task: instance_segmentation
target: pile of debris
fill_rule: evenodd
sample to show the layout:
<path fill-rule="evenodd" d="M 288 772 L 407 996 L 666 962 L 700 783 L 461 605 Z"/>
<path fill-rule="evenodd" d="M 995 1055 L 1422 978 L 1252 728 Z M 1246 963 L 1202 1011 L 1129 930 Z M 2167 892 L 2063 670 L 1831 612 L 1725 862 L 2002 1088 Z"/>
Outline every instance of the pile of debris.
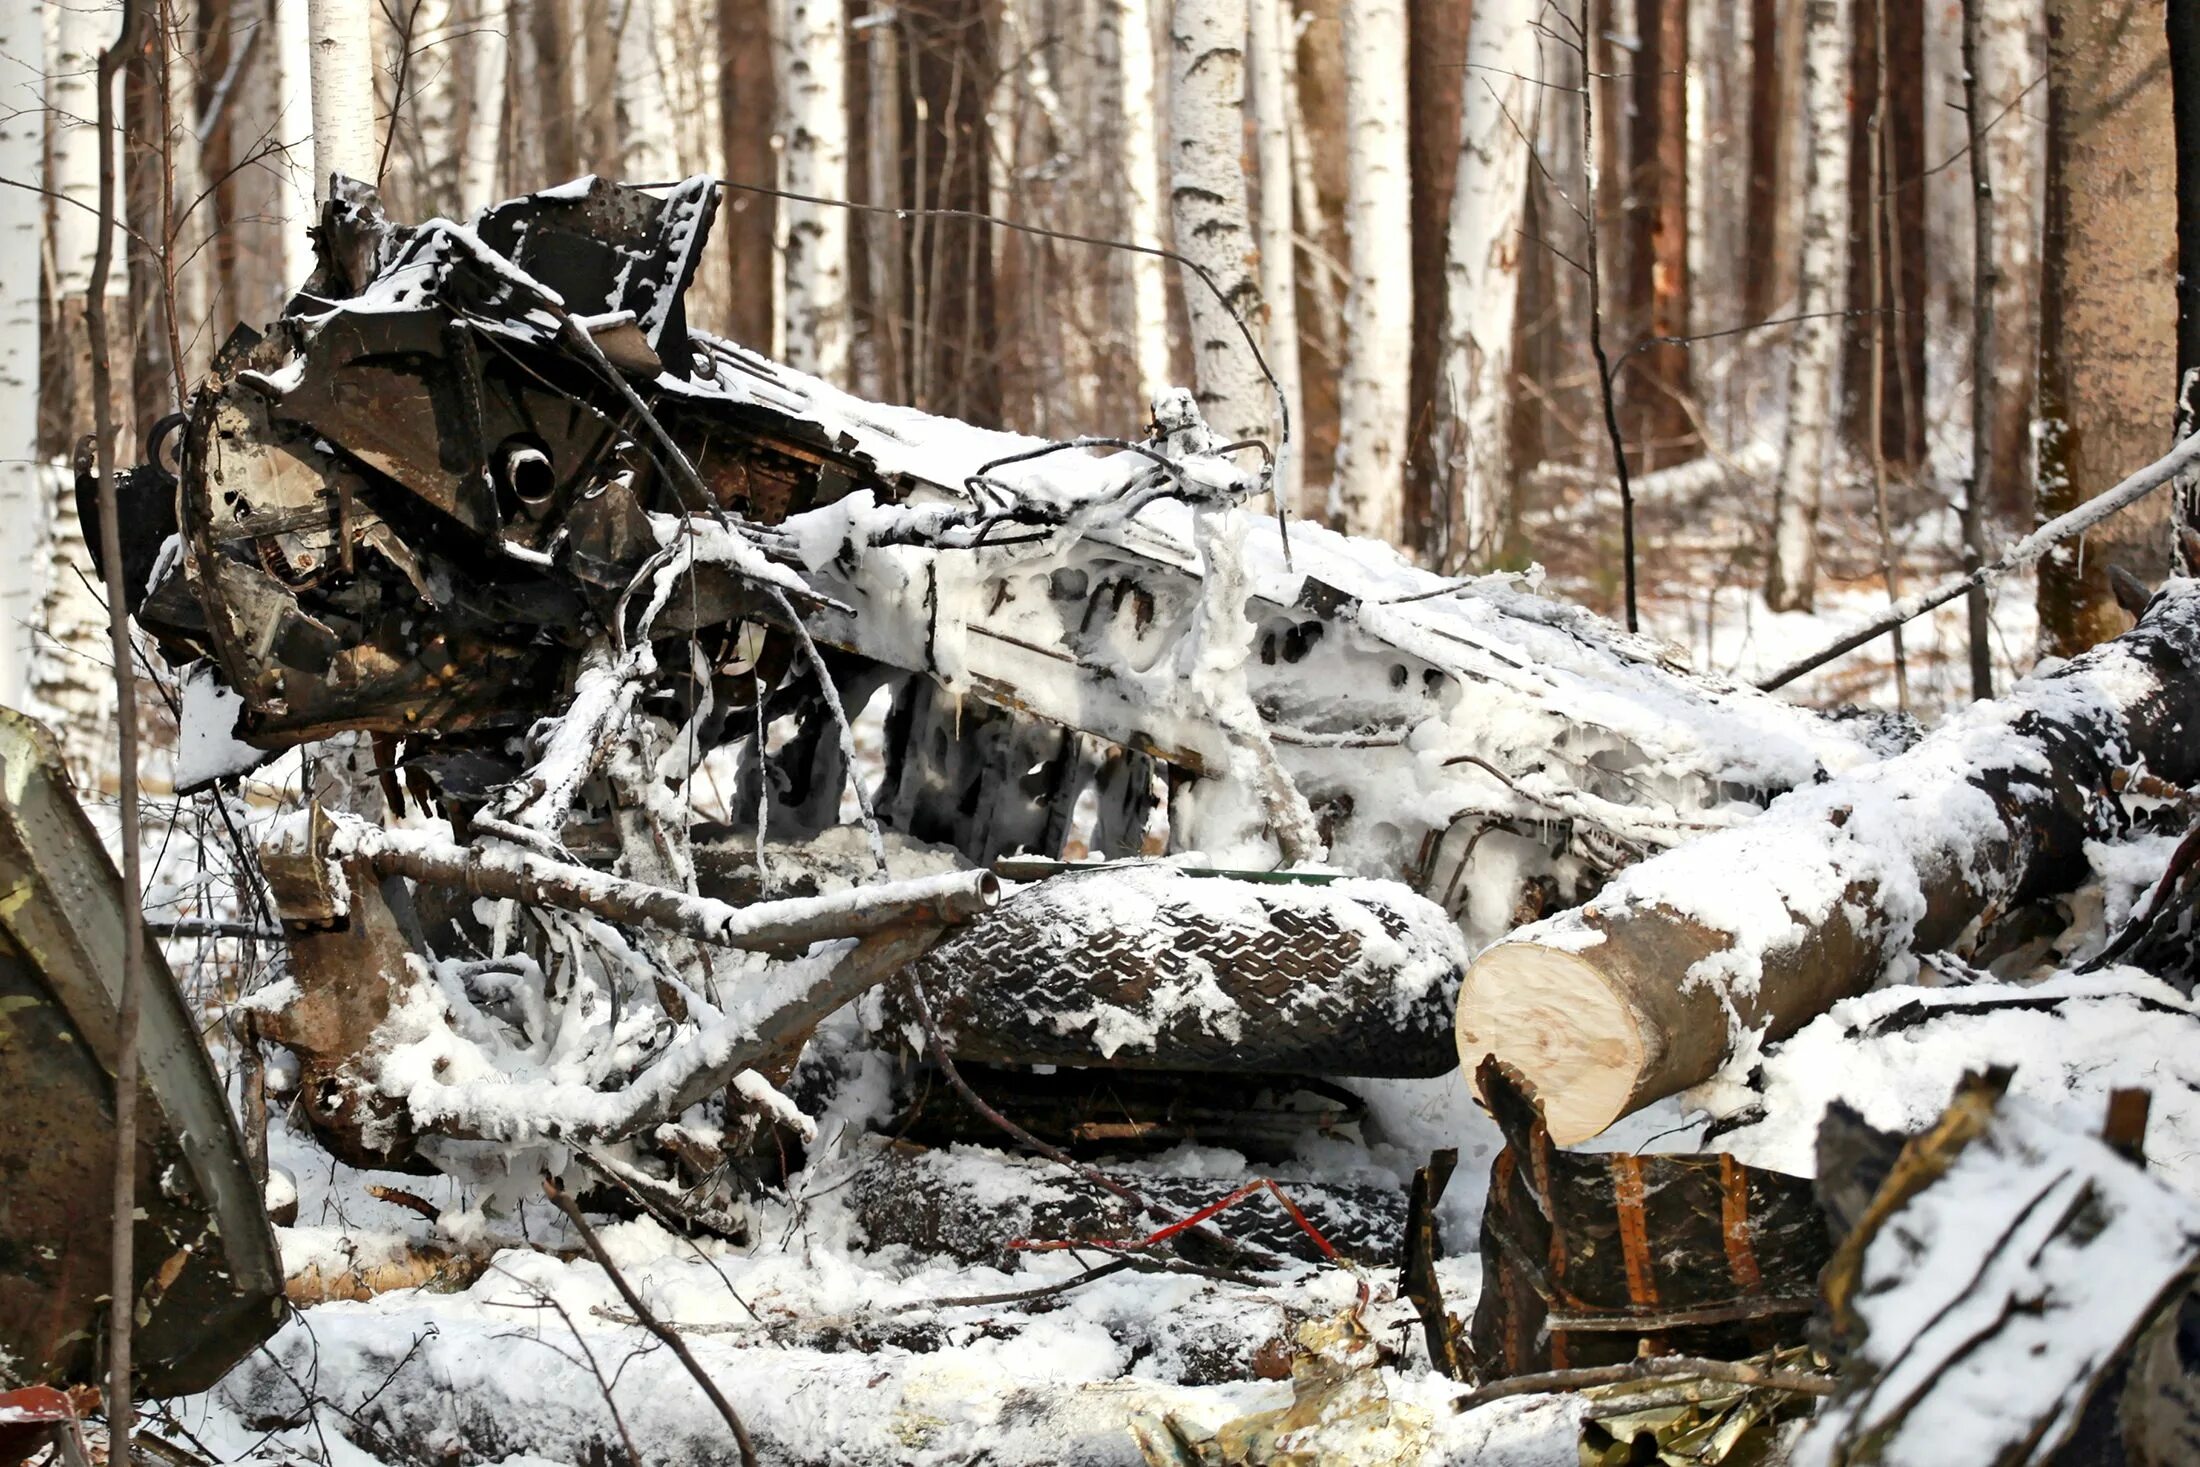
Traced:
<path fill-rule="evenodd" d="M 862 1250 L 1006 1271 L 1072 1249 L 1104 1260 L 1084 1274 L 932 1307 L 999 1306 L 1001 1339 L 1099 1277 L 1261 1290 L 1260 1324 L 1196 1349 L 1162 1318 L 1110 1324 L 1177 1389 L 1265 1380 L 1252 1415 L 1182 1393 L 1117 1403 L 1113 1448 L 1158 1463 L 1418 1460 L 1483 1444 L 1493 1460 L 1991 1462 L 2183 1460 L 2200 1173 L 2168 1186 L 2140 1161 L 2147 1109 L 2123 1090 L 2196 1015 L 2185 858 L 2094 974 L 2015 984 L 2078 963 L 2072 899 L 2137 823 L 2168 841 L 2200 773 L 2200 584 L 2168 586 L 2132 634 L 1920 739 L 1899 720 L 1825 717 L 1704 676 L 1513 576 L 1440 580 L 1377 546 L 1246 510 L 1270 485 L 1261 445 L 1216 443 L 1188 394 L 1165 394 L 1139 436 L 1044 443 L 858 400 L 687 325 L 681 303 L 718 205 L 710 179 L 652 193 L 589 179 L 487 209 L 472 225 L 390 223 L 369 188 L 340 179 L 317 234 L 318 272 L 265 335 L 243 330 L 123 492 L 133 613 L 181 675 L 186 782 L 217 785 L 289 750 L 364 740 L 373 782 L 276 821 L 259 854 L 289 973 L 244 1006 L 281 1063 L 253 1069 L 340 1168 L 443 1177 L 465 1203 L 429 1203 L 385 1175 L 374 1194 L 435 1219 L 449 1248 L 381 1272 L 291 1244 L 294 1299 L 484 1278 L 490 1219 L 540 1219 L 545 1175 L 597 1213 L 752 1251 L 830 1197 Z M 536 1453 L 570 1424 L 466 1423 L 380 1387 L 344 1407 L 344 1431 L 375 1452 Z M 947 1337 L 886 1307 L 772 1323 L 727 1283 L 755 1347 L 925 1355 Z M 287 1330 L 222 1388 L 247 1422 L 296 1426 L 321 1361 Z M 1680 1093 L 1718 1116 L 1725 1151 L 1669 1155 L 1564 1150 Z M 1456 1151 L 1404 1179 L 1369 1158 L 1468 1144 L 1470 1091 L 1496 1120 L 1486 1204 L 1447 1186 Z M 2153 1067 L 2154 1125 L 2182 1137 L 2200 1075 Z M 464 1347 L 375 1340 L 375 1365 L 452 1371 Z M 1494 1412 L 1558 1389 L 1567 1410 L 1501 1442 Z M 2005 1026 L 2060 1024 L 2073 1045 L 1957 1085 L 2038 1040 Z M 820 1461 L 837 1452 L 768 1416 L 765 1455 Z M 1480 1225 L 1479 1266 L 1462 1276 L 1439 1221 Z M 1024 1403 L 1020 1420 L 1063 1430 L 1090 1405 Z M 2116 1092 L 2098 1139 L 2066 1107 Z M 1961 987 L 1911 988 L 1926 961 Z M 1802 1063 L 1829 1047 L 1880 1066 Z M 724 1456 L 676 1432 L 660 1449 Z"/>

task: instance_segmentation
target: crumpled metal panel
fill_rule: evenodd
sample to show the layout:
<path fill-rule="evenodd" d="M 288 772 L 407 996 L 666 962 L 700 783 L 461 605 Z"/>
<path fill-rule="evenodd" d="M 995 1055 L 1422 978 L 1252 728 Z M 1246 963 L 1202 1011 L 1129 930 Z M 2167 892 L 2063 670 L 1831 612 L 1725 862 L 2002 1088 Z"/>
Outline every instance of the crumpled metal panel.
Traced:
<path fill-rule="evenodd" d="M 53 737 L 29 718 L 0 708 L 0 1381 L 0 1385 L 91 1381 L 98 1368 L 109 1281 L 115 1014 L 124 940 L 120 880 L 72 792 Z M 155 946 L 149 943 L 139 1042 L 141 1083 L 136 1258 L 140 1314 L 134 1350 L 141 1389 L 158 1396 L 203 1390 L 274 1329 L 282 1311 L 282 1272 L 259 1192 L 197 1029 Z"/>

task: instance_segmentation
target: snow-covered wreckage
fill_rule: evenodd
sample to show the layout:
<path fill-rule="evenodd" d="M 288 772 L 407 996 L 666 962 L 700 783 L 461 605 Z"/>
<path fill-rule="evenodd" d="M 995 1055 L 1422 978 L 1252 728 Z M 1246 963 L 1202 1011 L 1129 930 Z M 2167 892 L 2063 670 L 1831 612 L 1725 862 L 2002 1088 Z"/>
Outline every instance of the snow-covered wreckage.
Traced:
<path fill-rule="evenodd" d="M 1819 1117 L 1867 1101 L 1828 1078 L 1784 1112 L 1782 1042 L 1821 1046 L 1924 950 L 1962 946 L 2088 881 L 2096 844 L 2127 835 L 2126 780 L 2185 787 L 2200 591 L 2169 587 L 2133 639 L 1919 745 L 1898 720 L 1830 718 L 1707 676 L 1514 575 L 1441 579 L 1394 552 L 1267 512 L 1270 447 L 1216 442 L 1190 393 L 1167 392 L 1119 436 L 1040 441 L 862 400 L 689 325 L 682 305 L 719 199 L 710 179 L 648 192 L 588 178 L 452 222 L 390 223 L 369 188 L 339 180 L 317 235 L 319 269 L 277 323 L 233 337 L 187 415 L 174 464 L 132 474 L 125 548 L 138 621 L 183 671 L 185 780 L 212 784 L 293 747 L 357 740 L 372 775 L 284 820 L 262 854 L 291 972 L 250 1004 L 330 1175 L 406 1171 L 438 1178 L 436 1258 L 389 1276 L 480 1293 L 478 1311 L 283 1335 L 223 1388 L 238 1420 L 285 1431 L 319 1409 L 298 1384 L 328 1349 L 353 1351 L 344 1379 L 476 1381 L 499 1289 L 555 1299 L 554 1259 L 491 1264 L 493 1249 L 564 1227 L 539 1186 L 685 1244 L 725 1293 L 659 1258 L 657 1299 L 716 1350 L 771 1349 L 794 1394 L 735 1390 L 769 1457 L 785 1460 L 1375 1460 L 1562 1461 L 1651 1439 L 1676 1462 L 1791 1438 L 1799 1408 L 1886 1363 L 1887 1330 L 1839 1376 L 1804 1342 L 1821 1264 L 1867 1280 L 1901 1270 L 1839 1251 L 1933 1189 L 1915 1178 L 1876 1215 L 1808 1180 Z M 378 1455 L 616 1450 L 575 1377 L 498 1415 L 413 1389 L 352 1391 L 344 1431 Z M 1553 1152 L 1685 1087 L 1732 1133 L 1718 1155 L 1679 1161 Z M 2143 974 L 2071 982 L 2078 1029 L 2135 1002 L 2195 1022 L 2188 999 Z M 354 1238 L 326 1257 L 292 1229 L 294 1298 L 376 1293 Z M 2134 1218 L 2193 1218 L 2193 1207 L 2082 1138 L 2069 1144 Z M 1539 1405 L 1499 1380 L 1587 1363 L 1632 1395 Z M 711 1418 L 678 1411 L 643 1429 L 652 1455 L 731 1460 Z M 824 1426 L 800 1390 L 853 1390 L 845 1353 L 896 1399 Z M 2047 1373 L 2081 1406 L 2131 1349 L 2116 1339 Z M 1889 1063 L 1934 1097 L 1878 1150 L 1931 1123 L 1956 1087 L 1918 1048 Z M 2165 1243 L 2131 1322 L 2158 1320 L 2200 1230 Z M 2024 1000 L 1971 969 L 1976 1003 L 1917 1019 L 1938 1036 Z M 1832 1460 L 1869 1460 L 1873 1414 L 1846 1393 Z M 1484 1232 L 1480 1279 L 1446 1261 L 1437 1222 Z M 587 1296 L 603 1328 L 651 1328 L 623 1286 Z M 1439 1148 L 1463 1148 L 1493 1174 L 1445 1200 Z M 956 1288 L 949 1275 L 1021 1268 L 1040 1288 Z M 978 1358 L 1022 1340 L 1036 1363 L 995 1380 Z M 1104 1369 L 1064 1342 L 1089 1326 L 1111 1340 Z M 1448 1373 L 1499 1393 L 1458 1416 Z M 1676 1343 L 1719 1358 L 1637 1372 Z M 1399 1344 L 1416 1315 L 1428 1343 L 1417 1373 Z M 1481 1285 L 1472 1331 L 1446 1311 Z M 1504 1134 L 1471 1109 L 1477 1076 Z M 2011 1111 L 2025 1139 L 2059 1123 Z"/>

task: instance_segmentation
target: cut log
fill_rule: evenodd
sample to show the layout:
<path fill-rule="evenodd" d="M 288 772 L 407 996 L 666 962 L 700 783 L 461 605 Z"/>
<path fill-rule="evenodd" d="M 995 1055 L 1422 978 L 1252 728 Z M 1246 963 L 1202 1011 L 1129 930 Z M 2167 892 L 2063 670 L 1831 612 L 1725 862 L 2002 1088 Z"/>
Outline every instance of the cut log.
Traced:
<path fill-rule="evenodd" d="M 1563 1146 L 1595 1135 L 1620 1116 L 1706 1079 L 1753 1034 L 1779 1039 L 1916 952 L 1953 946 L 1983 917 L 2074 886 L 2087 871 L 2082 842 L 2123 826 L 2115 776 L 2134 766 L 2180 787 L 2200 775 L 2200 675 L 2200 581 L 2169 583 L 2131 633 L 1962 713 L 1906 754 L 1782 798 L 1750 825 L 1710 835 L 1626 871 L 1588 905 L 1526 928 L 1485 952 L 1466 974 L 1456 1035 L 1467 1073 L 1492 1052 L 1525 1074 L 1543 1100 L 1553 1139 Z"/>

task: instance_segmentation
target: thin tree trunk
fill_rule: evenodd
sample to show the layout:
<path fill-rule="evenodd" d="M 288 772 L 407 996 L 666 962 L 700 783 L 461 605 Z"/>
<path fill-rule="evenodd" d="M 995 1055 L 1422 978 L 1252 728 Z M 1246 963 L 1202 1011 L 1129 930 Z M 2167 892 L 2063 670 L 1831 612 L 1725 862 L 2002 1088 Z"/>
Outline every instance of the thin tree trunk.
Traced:
<path fill-rule="evenodd" d="M 22 708 L 30 690 L 31 628 L 36 618 L 39 569 L 46 559 L 45 512 L 39 467 L 39 408 L 41 360 L 40 272 L 22 266 L 41 257 L 44 215 L 39 196 L 27 189 L 0 189 L 0 257 L 19 263 L 0 284 L 0 704 Z M 14 114 L 0 125 L 0 176 L 36 186 L 45 184 L 44 117 L 35 107 L 40 75 L 25 59 L 44 56 L 42 6 L 30 0 L 0 2 L 0 101 Z"/>
<path fill-rule="evenodd" d="M 771 187 L 776 183 L 776 160 L 772 136 L 778 112 L 772 47 L 758 43 L 773 34 L 773 0 L 719 0 L 720 56 L 720 109 L 725 176 L 732 182 Z M 731 261 L 728 330 L 735 339 L 761 352 L 774 350 L 777 301 L 776 205 L 769 195 L 729 189 L 718 223 Z"/>
<path fill-rule="evenodd" d="M 262 20 L 275 43 L 276 93 L 275 138 L 282 146 L 274 192 L 281 278 L 276 292 L 278 308 L 305 284 L 314 264 L 309 231 L 317 221 L 314 149 L 315 127 L 311 78 L 313 63 L 312 31 L 306 7 L 293 0 L 262 0 Z"/>
<path fill-rule="evenodd" d="M 471 33 L 458 53 L 448 60 L 455 79 L 464 71 L 460 97 L 463 125 L 459 133 L 459 175 L 457 204 L 462 218 L 500 199 L 514 181 L 502 175 L 506 154 L 507 79 L 510 65 L 509 28 L 512 22 L 508 0 L 472 0 L 470 15 Z"/>
<path fill-rule="evenodd" d="M 677 57 L 671 50 L 674 25 L 670 0 L 616 0 L 617 70 L 614 86 L 621 178 L 634 182 L 664 182 L 681 175 L 675 130 L 669 72 Z"/>
<path fill-rule="evenodd" d="M 1468 64 L 1471 0 L 1408 0 L 1410 43 L 1408 54 L 1409 155 L 1412 201 L 1414 343 L 1411 363 L 1410 424 L 1403 518 L 1407 543 L 1427 555 L 1441 554 L 1450 528 L 1451 504 L 1437 438 L 1445 347 L 1449 224 L 1461 149 L 1463 104 L 1471 83 Z"/>
<path fill-rule="evenodd" d="M 1995 481 L 1996 294 L 1995 202 L 1991 157 L 1984 133 L 1989 117 L 1984 106 L 1985 89 L 1980 69 L 1983 0 L 1963 0 L 1961 45 L 1973 205 L 1974 233 L 1971 357 L 1972 467 L 1962 510 L 1964 567 L 1973 572 L 1985 561 L 1985 500 Z M 1989 608 L 1984 586 L 1968 592 L 1966 603 L 1972 697 L 1977 700 L 1993 696 Z"/>
<path fill-rule="evenodd" d="M 1850 141 L 1856 160 L 1850 186 L 1852 228 L 1847 304 L 1854 314 L 1846 325 L 1844 352 L 1844 432 L 1868 456 L 1868 423 L 1880 423 L 1881 451 L 1892 464 L 1914 467 L 1922 460 L 1926 275 L 1924 157 L 1923 8 L 1902 0 L 1855 0 L 1855 82 Z M 1877 133 L 1879 198 L 1870 191 L 1867 146 L 1874 116 L 1882 119 Z M 1874 410 L 1864 387 L 1877 382 L 1881 405 Z M 1875 64 L 1884 31 L 1886 67 Z M 1882 360 L 1877 371 L 1872 367 L 1873 342 Z M 1880 278 L 1874 283 L 1868 271 L 1876 258 Z"/>
<path fill-rule="evenodd" d="M 2171 76 L 2177 197 L 2177 324 L 2175 437 L 2190 435 L 2200 423 L 2200 6 L 2170 4 L 2166 14 L 2166 42 Z M 2190 576 L 2200 571 L 2200 474 L 2184 474 L 2174 484 L 2172 549 L 2176 574 Z"/>
<path fill-rule="evenodd" d="M 1810 609 L 1814 599 L 1818 557 L 1817 525 L 1830 459 L 1832 393 L 1842 337 L 1839 322 L 1832 318 L 1844 284 L 1850 161 L 1848 119 L 1850 0 L 1803 0 L 1805 112 L 1811 140 L 1804 167 L 1798 274 L 1798 308 L 1789 373 L 1787 433 L 1774 511 L 1774 537 L 1765 590 L 1767 603 L 1775 610 Z"/>
<path fill-rule="evenodd" d="M 1786 127 L 1794 109 L 1782 105 L 1780 0 L 1749 0 L 1751 21 L 1747 183 L 1742 288 L 1742 319 L 1753 322 L 1769 319 L 1778 305 L 1780 209 L 1785 197 Z"/>
<path fill-rule="evenodd" d="M 1120 185 L 1129 219 L 1128 240 L 1146 250 L 1160 247 L 1167 236 L 1167 210 L 1161 194 L 1161 155 L 1157 124 L 1160 106 L 1156 77 L 1153 15 L 1150 0 L 1101 0 L 1115 9 L 1120 25 L 1120 82 L 1122 106 Z M 1140 253 L 1129 260 L 1131 326 L 1141 399 L 1147 403 L 1172 380 L 1166 262 L 1158 256 Z"/>
<path fill-rule="evenodd" d="M 783 110 L 783 175 L 788 192 L 836 200 L 849 196 L 845 37 L 841 0 L 786 0 L 780 55 L 779 91 Z M 848 385 L 851 341 L 848 282 L 849 226 L 846 210 L 788 199 L 781 209 L 784 233 L 783 290 L 787 362 L 842 386 Z"/>
<path fill-rule="evenodd" d="M 2029 519 L 2034 509 L 2033 429 L 2039 345 L 2037 339 L 2042 281 L 2041 256 L 2045 192 L 2046 88 L 2040 84 L 2045 65 L 2045 24 L 2042 0 L 1982 0 L 1978 70 L 1990 168 L 1996 184 L 1993 201 L 1996 357 L 1992 394 L 1993 477 L 1987 484 L 1986 502 L 2005 517 Z"/>
<path fill-rule="evenodd" d="M 986 113 L 996 62 L 988 0 L 911 0 L 901 6 L 905 55 L 912 81 L 903 122 L 907 148 L 906 193 L 916 206 L 983 212 L 989 211 L 991 138 Z M 968 219 L 929 219 L 913 228 L 910 260 L 912 361 L 917 406 L 990 425 L 999 421 L 1001 402 L 997 355 L 997 307 L 990 228 Z"/>
<path fill-rule="evenodd" d="M 1533 24 L 1539 0 L 1479 0 L 1470 30 L 1460 150 L 1451 202 L 1445 269 L 1444 342 L 1433 453 L 1442 466 L 1451 532 L 1446 564 L 1481 569 L 1500 553 L 1513 476 L 1509 453 L 1515 329 L 1522 279 L 1524 213 L 1537 95 L 1538 52 Z"/>
<path fill-rule="evenodd" d="M 308 0 L 316 199 L 326 196 L 331 176 L 341 174 L 371 183 L 377 178 L 379 143 L 375 114 L 370 0 Z"/>
<path fill-rule="evenodd" d="M 169 37 L 156 8 L 149 5 L 123 70 L 122 169 L 127 310 L 131 413 L 125 421 L 125 444 L 138 443 L 153 423 L 175 407 L 174 369 L 169 359 L 168 302 L 163 288 L 164 178 L 168 165 L 169 122 L 166 94 Z"/>
<path fill-rule="evenodd" d="M 1287 509 L 1299 504 L 1305 476 L 1297 435 L 1303 412 L 1295 266 L 1293 136 L 1286 76 L 1287 56 L 1283 0 L 1249 0 L 1251 74 L 1248 89 L 1257 130 L 1259 198 L 1258 239 L 1261 293 L 1268 312 L 1264 349 L 1275 374 L 1294 437 L 1280 461 L 1276 489 Z"/>
<path fill-rule="evenodd" d="M 1180 281 L 1191 325 L 1197 399 L 1210 427 L 1225 441 L 1274 438 L 1267 385 L 1246 345 L 1244 330 L 1258 334 L 1262 308 L 1244 162 L 1244 46 L 1247 33 L 1247 0 L 1176 0 L 1171 20 L 1171 200 L 1176 250 L 1204 269 L 1213 287 L 1189 270 Z"/>
<path fill-rule="evenodd" d="M 1404 459 L 1408 429 L 1410 380 L 1399 368 L 1410 363 L 1412 348 L 1412 268 L 1406 116 L 1407 80 L 1404 0 L 1346 0 L 1344 11 L 1348 185 L 1346 213 L 1349 278 L 1337 460 L 1332 492 L 1341 529 L 1398 543 L 1402 532 Z"/>
<path fill-rule="evenodd" d="M 2157 455 L 2173 424 L 2177 303 L 2162 270 L 2176 249 L 2174 178 L 2163 162 L 2174 151 L 2165 36 L 2156 8 L 2140 0 L 2050 0 L 2048 206 L 2041 317 L 2039 515 L 2050 519 Z M 2132 621 L 2115 599 L 2108 571 L 2113 565 L 2151 585 L 2169 565 L 2167 503 L 2150 503 L 2127 512 L 2043 562 L 2038 585 L 2042 652 L 2065 657 L 2117 634 Z"/>
<path fill-rule="evenodd" d="M 1630 118 L 1626 298 L 1629 353 L 1619 372 L 1634 460 L 1647 470 L 1683 461 L 1699 453 L 1689 411 L 1693 388 L 1690 350 L 1673 341 L 1632 350 L 1643 338 L 1679 338 L 1688 335 L 1690 308 L 1687 153 L 1688 0 L 1637 0 L 1639 50 L 1630 63 L 1634 111 Z"/>

